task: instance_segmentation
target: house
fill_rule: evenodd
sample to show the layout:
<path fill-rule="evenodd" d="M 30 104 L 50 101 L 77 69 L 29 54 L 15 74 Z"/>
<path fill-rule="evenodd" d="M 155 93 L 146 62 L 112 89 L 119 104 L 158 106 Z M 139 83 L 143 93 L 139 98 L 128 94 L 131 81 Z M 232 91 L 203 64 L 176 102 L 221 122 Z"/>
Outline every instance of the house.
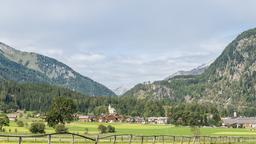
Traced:
<path fill-rule="evenodd" d="M 132 123 L 136 121 L 135 120 L 133 117 L 128 117 L 128 119 L 127 117 L 125 121 L 128 123 Z"/>
<path fill-rule="evenodd" d="M 239 117 L 235 118 L 231 117 L 226 117 L 228 118 L 222 118 L 222 126 L 228 127 L 239 128 L 256 128 L 256 117 Z"/>
<path fill-rule="evenodd" d="M 113 123 L 114 122 L 122 122 L 125 118 L 124 117 L 117 114 L 109 114 L 107 115 L 103 115 L 99 117 L 98 121 L 101 122 Z"/>
<path fill-rule="evenodd" d="M 158 117 L 157 124 L 167 124 L 168 122 L 168 117 Z"/>
<path fill-rule="evenodd" d="M 92 122 L 96 121 L 96 116 L 88 115 L 78 115 L 78 119 L 83 122 Z"/>
<path fill-rule="evenodd" d="M 17 120 L 18 116 L 18 114 L 16 113 L 10 113 L 12 114 L 7 114 L 7 116 L 10 121 L 14 121 Z"/>
<path fill-rule="evenodd" d="M 167 124 L 168 122 L 168 117 L 148 117 L 147 119 L 148 123 L 155 124 Z"/>
<path fill-rule="evenodd" d="M 142 117 L 135 117 L 134 120 L 135 123 L 140 123 L 145 124 L 145 119 Z"/>

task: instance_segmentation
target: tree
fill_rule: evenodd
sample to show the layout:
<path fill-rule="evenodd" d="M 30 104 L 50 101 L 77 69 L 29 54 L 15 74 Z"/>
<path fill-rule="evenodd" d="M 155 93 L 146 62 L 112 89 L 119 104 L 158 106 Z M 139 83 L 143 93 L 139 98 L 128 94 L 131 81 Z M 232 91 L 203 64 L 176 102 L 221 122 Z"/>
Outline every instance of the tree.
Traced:
<path fill-rule="evenodd" d="M 32 123 L 30 129 L 29 129 L 31 133 L 35 133 L 33 134 L 38 133 L 45 133 L 45 124 L 44 123 L 34 122 L 36 123 Z"/>
<path fill-rule="evenodd" d="M 165 111 L 164 110 L 164 109 L 160 103 L 156 101 L 147 101 L 145 105 L 144 114 L 145 117 L 158 116 L 164 116 Z"/>
<path fill-rule="evenodd" d="M 2 114 L 0 114 L 0 128 L 2 131 L 2 127 L 5 126 L 9 126 L 9 120 L 7 116 L 8 115 Z"/>
<path fill-rule="evenodd" d="M 70 99 L 63 97 L 55 97 L 52 103 L 49 111 L 47 112 L 46 117 L 46 121 L 50 127 L 53 127 L 58 124 L 65 124 L 67 122 L 69 123 L 75 119 L 74 113 L 76 112 L 76 106 L 72 99 Z"/>
<path fill-rule="evenodd" d="M 107 132 L 107 127 L 101 124 L 101 125 L 98 126 L 98 131 L 102 134 Z"/>
<path fill-rule="evenodd" d="M 67 129 L 64 124 L 58 124 L 56 125 L 55 126 L 55 132 L 58 133 L 63 133 L 68 131 L 68 127 Z"/>
<path fill-rule="evenodd" d="M 115 133 L 115 127 L 114 127 L 110 125 L 108 125 L 107 128 L 107 132 L 111 133 Z"/>
<path fill-rule="evenodd" d="M 16 122 L 16 123 L 18 127 L 24 127 L 24 125 L 23 121 L 19 120 Z"/>
<path fill-rule="evenodd" d="M 221 119 L 220 118 L 219 113 L 215 106 L 210 104 L 205 104 L 193 103 L 187 104 L 181 104 L 174 107 L 173 108 L 170 116 L 171 122 L 171 123 L 179 125 L 190 126 L 194 126 L 192 127 L 199 126 L 219 126 L 220 124 Z"/>

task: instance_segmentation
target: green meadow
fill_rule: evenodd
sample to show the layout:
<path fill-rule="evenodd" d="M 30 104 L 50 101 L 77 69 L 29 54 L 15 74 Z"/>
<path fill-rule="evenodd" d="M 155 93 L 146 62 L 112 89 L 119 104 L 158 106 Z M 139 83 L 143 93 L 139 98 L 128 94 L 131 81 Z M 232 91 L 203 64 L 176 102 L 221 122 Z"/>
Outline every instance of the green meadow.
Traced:
<path fill-rule="evenodd" d="M 102 137 L 110 135 L 121 134 L 131 134 L 139 136 L 165 135 L 176 136 L 192 136 L 191 127 L 182 127 L 171 125 L 172 124 L 166 125 L 144 124 L 117 123 L 108 123 L 84 122 L 76 121 L 66 125 L 69 131 L 69 132 L 88 136 L 94 138 L 96 138 L 99 133 L 97 129 L 98 125 L 102 124 L 106 126 L 111 125 L 115 127 L 116 131 L 115 133 L 109 134 L 99 135 Z M 210 137 L 227 136 L 252 137 L 256 135 L 256 131 L 252 131 L 249 129 L 245 129 L 239 128 L 241 129 L 225 128 L 218 128 L 200 127 L 200 135 L 203 136 L 212 136 Z M 1 134 L 10 135 L 33 135 L 29 131 L 29 127 L 32 121 L 43 121 L 40 119 L 31 119 L 27 120 L 23 119 L 23 121 L 28 124 L 23 127 L 18 127 L 15 121 L 11 121 L 9 126 L 4 126 L 5 132 L 1 132 Z M 72 143 L 72 139 L 71 135 L 57 135 L 52 138 L 52 144 L 58 143 L 65 144 Z M 39 144 L 48 143 L 46 136 L 41 138 L 27 138 L 23 139 L 22 144 L 30 144 L 34 143 Z M 18 142 L 18 138 L 4 138 L 0 137 L 0 144 L 13 144 Z M 75 137 L 75 143 L 95 143 L 84 139 L 80 137 Z M 113 137 L 111 138 L 103 139 L 98 143 L 107 143 L 105 144 L 113 143 Z M 116 143 L 128 143 L 130 137 L 121 138 L 125 141 L 121 141 L 121 139 L 119 136 Z M 46 133 L 55 133 L 54 129 L 46 126 Z M 141 138 L 137 137 L 132 143 L 141 143 Z M 152 137 L 148 138 L 149 141 L 146 141 L 146 137 L 144 143 L 152 143 Z M 185 144 L 189 143 L 188 138 L 181 143 Z M 166 137 L 166 139 L 169 139 L 169 143 L 171 143 L 171 137 Z M 179 139 L 176 143 L 178 144 L 182 142 Z M 162 143 L 160 138 L 157 143 Z M 246 141 L 241 143 L 247 143 Z"/>
<path fill-rule="evenodd" d="M 67 124 L 66 126 L 71 133 L 83 134 L 92 135 L 98 135 L 99 133 L 97 129 L 98 125 L 102 124 L 106 126 L 110 125 L 114 126 L 116 130 L 116 134 L 123 134 L 144 135 L 167 135 L 184 136 L 188 136 L 192 135 L 191 128 L 189 127 L 184 127 L 171 125 L 171 124 L 167 125 L 145 124 L 141 124 L 119 123 L 99 123 L 81 122 L 78 121 Z M 251 131 L 250 129 L 238 128 L 240 129 L 228 128 L 219 128 L 201 127 L 200 130 L 200 135 L 207 136 L 256 136 L 256 131 Z M 4 134 L 30 134 L 29 130 L 29 126 L 32 122 L 33 121 L 28 121 L 28 126 L 22 127 L 18 127 L 16 123 L 12 121 L 9 126 L 5 126 L 4 128 L 5 130 Z M 55 133 L 54 129 L 47 126 L 45 131 L 47 132 L 45 133 Z"/>

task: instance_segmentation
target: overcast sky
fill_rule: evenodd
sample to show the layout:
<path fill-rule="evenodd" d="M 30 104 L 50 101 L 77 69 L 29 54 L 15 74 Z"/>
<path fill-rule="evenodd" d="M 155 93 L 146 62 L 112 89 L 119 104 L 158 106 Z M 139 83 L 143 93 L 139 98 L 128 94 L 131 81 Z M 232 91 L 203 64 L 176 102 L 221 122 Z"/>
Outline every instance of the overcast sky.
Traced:
<path fill-rule="evenodd" d="M 213 60 L 220 54 L 227 44 L 241 32 L 250 28 L 256 27 L 256 0 L 89 0 L 8 0 L 4 1 L 0 0 L 0 41 L 5 43 L 17 49 L 31 52 L 35 52 L 52 57 L 67 64 L 80 73 L 102 83 L 112 89 L 121 86 L 130 87 L 138 83 L 163 79 L 173 73 L 179 70 L 188 70 Z"/>

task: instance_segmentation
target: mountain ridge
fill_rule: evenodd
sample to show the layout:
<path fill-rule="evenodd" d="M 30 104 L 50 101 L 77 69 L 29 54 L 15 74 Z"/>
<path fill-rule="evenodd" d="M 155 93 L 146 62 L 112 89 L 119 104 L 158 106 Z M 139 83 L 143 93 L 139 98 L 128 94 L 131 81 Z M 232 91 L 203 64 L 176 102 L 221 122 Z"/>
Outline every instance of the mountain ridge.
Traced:
<path fill-rule="evenodd" d="M 33 71 L 32 75 L 41 77 L 37 80 L 33 80 L 32 82 L 42 82 L 55 85 L 60 86 L 83 93 L 88 95 L 95 96 L 112 96 L 116 94 L 103 85 L 87 77 L 83 76 L 68 66 L 61 62 L 55 59 L 35 53 L 19 51 L 3 43 L 0 43 L 0 53 L 5 62 L 10 61 L 9 64 L 2 68 L 2 71 L 11 65 L 21 68 L 24 71 Z M 31 76 L 26 78 L 26 80 L 20 80 L 16 78 L 11 78 L 6 74 L 1 77 L 19 82 L 30 82 Z M 23 75 L 27 75 L 24 72 Z M 15 70 L 14 66 L 12 69 Z M 24 70 L 27 68 L 29 70 Z"/>
<path fill-rule="evenodd" d="M 222 53 L 202 74 L 198 75 L 182 75 L 173 77 L 167 81 L 165 80 L 161 81 L 157 81 L 150 84 L 138 84 L 123 95 L 127 97 L 136 97 L 139 99 L 170 99 L 175 102 L 192 102 L 190 101 L 205 102 L 216 103 L 225 107 L 231 106 L 235 106 L 242 109 L 248 106 L 252 106 L 255 101 L 256 103 L 256 28 L 254 28 L 241 33 L 229 44 Z"/>

